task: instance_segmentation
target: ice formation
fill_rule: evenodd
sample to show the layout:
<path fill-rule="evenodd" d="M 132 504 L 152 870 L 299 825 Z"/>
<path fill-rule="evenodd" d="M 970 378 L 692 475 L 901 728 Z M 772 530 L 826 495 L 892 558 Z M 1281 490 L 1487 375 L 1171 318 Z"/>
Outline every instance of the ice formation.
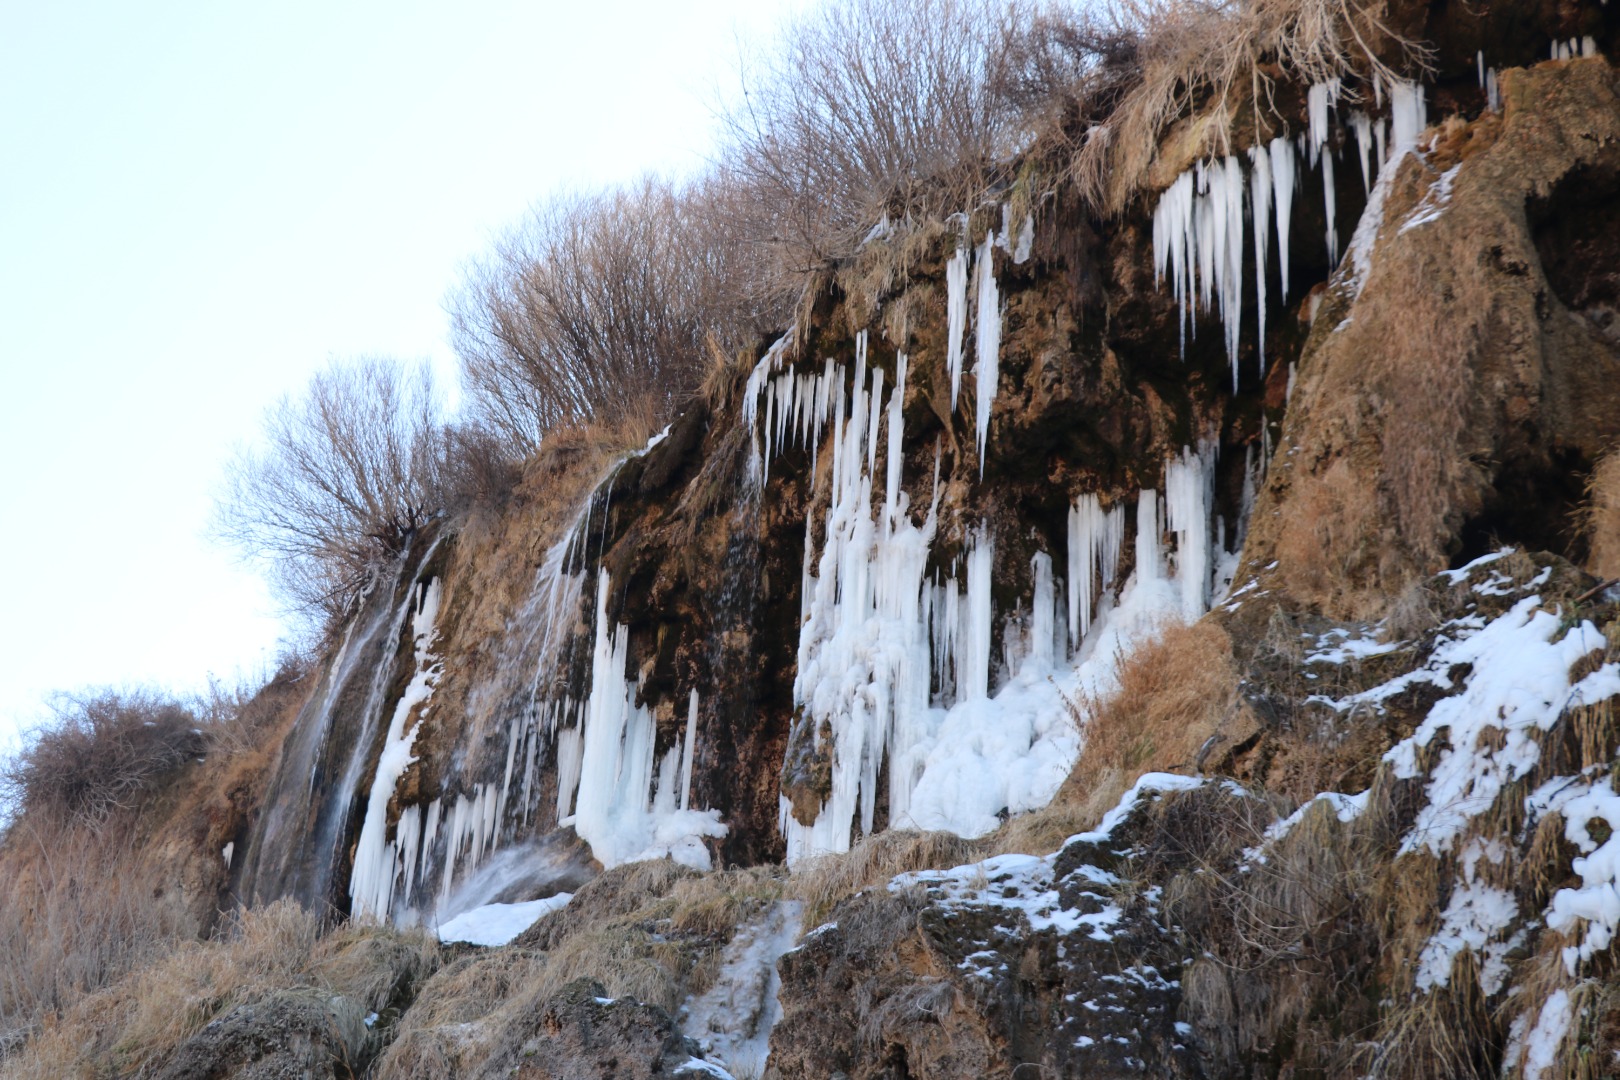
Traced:
<path fill-rule="evenodd" d="M 831 480 L 816 558 L 816 514 L 807 523 L 804 605 L 794 697 L 819 747 L 831 757 L 831 789 L 813 824 L 800 824 L 783 798 L 780 820 L 790 860 L 847 849 L 855 829 L 868 834 L 876 824 L 877 786 L 886 757 L 890 823 L 975 836 L 995 828 L 1002 813 L 1035 809 L 1050 800 L 1080 751 L 1080 735 L 1069 703 L 1108 688 L 1117 658 L 1163 621 L 1196 618 L 1209 600 L 1214 566 L 1210 499 L 1213 450 L 1189 451 L 1167 463 L 1163 518 L 1158 491 L 1144 491 L 1138 500 L 1137 574 L 1113 597 L 1126 532 L 1123 506 L 1104 511 L 1096 497 L 1078 499 L 1070 518 L 1070 579 L 1087 581 L 1063 599 L 1050 555 L 1035 556 L 1029 607 L 1004 627 L 1002 665 L 993 654 L 995 540 L 986 529 L 972 530 L 950 574 L 928 571 L 938 521 L 934 504 L 916 521 L 902 484 L 905 355 L 896 357 L 895 384 L 886 397 L 882 371 L 868 370 L 864 336 L 858 338 L 853 381 L 834 403 Z M 1173 566 L 1168 563 L 1158 524 L 1166 519 L 1175 538 Z M 876 467 L 880 444 L 887 447 L 879 491 Z"/>
<path fill-rule="evenodd" d="M 544 916 L 565 906 L 573 898 L 571 893 L 559 893 L 547 898 L 517 903 L 495 903 L 470 910 L 440 924 L 437 928 L 437 936 L 441 942 L 462 942 L 489 947 L 505 946 Z"/>
<path fill-rule="evenodd" d="M 590 696 L 586 703 L 579 762 L 579 776 L 573 814 L 559 824 L 571 824 L 605 868 L 628 862 L 667 856 L 683 864 L 707 871 L 711 863 L 703 837 L 723 837 L 727 830 L 716 811 L 679 809 L 677 794 L 687 787 L 685 754 L 675 745 L 655 764 L 655 721 L 648 707 L 636 703 L 637 685 L 626 677 L 629 643 L 628 627 L 612 627 L 608 612 L 609 576 L 605 569 L 599 576 Z"/>
<path fill-rule="evenodd" d="M 985 449 L 990 418 L 999 379 L 999 358 L 1002 321 L 998 288 L 994 266 L 994 231 L 986 236 L 976 261 L 977 291 L 975 374 L 976 435 L 981 479 L 984 471 Z"/>
<path fill-rule="evenodd" d="M 1236 155 L 1199 162 L 1178 177 L 1161 195 L 1153 216 L 1153 243 L 1156 280 L 1168 279 L 1179 310 L 1183 346 L 1199 312 L 1219 312 L 1236 388 L 1244 286 L 1245 218 L 1253 223 L 1259 350 L 1263 355 L 1270 235 L 1275 223 L 1282 299 L 1288 298 L 1290 226 L 1301 153 L 1322 173 L 1325 217 L 1325 242 L 1331 264 L 1339 259 L 1335 167 L 1338 150 L 1332 144 L 1332 116 L 1339 111 L 1354 136 L 1365 186 L 1371 193 L 1375 168 L 1381 176 L 1391 157 L 1413 147 L 1427 119 L 1422 86 L 1395 80 L 1389 86 L 1389 118 L 1373 117 L 1359 110 L 1341 110 L 1342 87 L 1336 79 L 1312 86 L 1307 95 L 1308 129 L 1295 138 L 1280 136 L 1250 149 L 1248 173 Z M 1378 96 L 1382 101 L 1384 86 L 1377 83 Z M 1245 187 L 1249 188 L 1245 215 Z"/>
<path fill-rule="evenodd" d="M 699 1042 L 709 1063 L 722 1066 L 727 1073 L 746 1077 L 763 1077 L 769 1053 L 769 1034 L 782 1016 L 777 961 L 798 942 L 802 921 L 802 902 L 780 901 L 770 906 L 758 920 L 741 928 L 722 954 L 720 971 L 711 988 L 701 996 L 689 999 L 680 1009 L 682 1034 Z"/>
<path fill-rule="evenodd" d="M 953 413 L 957 406 L 962 371 L 963 347 L 967 319 L 968 249 L 959 246 L 947 263 L 947 369 L 951 390 L 951 408 Z"/>
<path fill-rule="evenodd" d="M 395 707 L 376 766 L 363 823 L 356 847 L 349 889 L 353 915 L 387 919 L 395 889 L 403 884 L 403 901 L 407 903 L 420 869 L 414 816 L 401 816 L 393 842 L 387 839 L 387 810 L 400 777 L 415 760 L 412 750 L 421 717 L 407 730 L 416 708 L 427 701 L 441 671 L 432 651 L 437 632 L 435 627 L 443 586 L 438 578 L 417 586 L 412 621 L 414 645 L 414 675 Z"/>

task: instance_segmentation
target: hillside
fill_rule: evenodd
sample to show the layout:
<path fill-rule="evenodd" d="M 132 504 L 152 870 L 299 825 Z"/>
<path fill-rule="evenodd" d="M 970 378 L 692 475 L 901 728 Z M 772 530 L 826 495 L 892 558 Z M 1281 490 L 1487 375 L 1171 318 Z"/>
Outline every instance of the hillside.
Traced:
<path fill-rule="evenodd" d="M 0 842 L 7 980 L 0 982 L 0 1076 L 826 1076 L 1525 1077 L 1620 1075 L 1620 986 L 1611 978 L 1620 899 L 1615 707 L 1620 691 L 1620 75 L 1620 9 L 1600 3 L 1352 6 L 1257 0 L 1220 9 L 1193 7 L 1091 73 L 960 213 L 885 212 L 851 253 L 817 262 L 778 324 L 737 350 L 717 346 L 701 386 L 649 440 L 558 429 L 527 450 L 497 497 L 404 524 L 317 654 L 212 721 L 145 788 L 77 814 L 32 792 Z"/>

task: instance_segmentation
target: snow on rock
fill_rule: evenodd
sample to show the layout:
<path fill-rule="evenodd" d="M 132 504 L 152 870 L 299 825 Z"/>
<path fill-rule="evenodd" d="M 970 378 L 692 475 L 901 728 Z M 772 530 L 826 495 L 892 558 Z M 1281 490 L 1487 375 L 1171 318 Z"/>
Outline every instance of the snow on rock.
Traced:
<path fill-rule="evenodd" d="M 436 933 L 441 942 L 461 942 L 490 947 L 505 946 L 544 916 L 565 906 L 572 898 L 572 894 L 560 893 L 550 897 L 519 903 L 494 903 L 467 911 L 439 925 Z"/>
<path fill-rule="evenodd" d="M 1479 982 L 1487 997 L 1501 991 L 1509 973 L 1506 954 L 1522 941 L 1522 935 L 1504 936 L 1519 916 L 1513 893 L 1482 882 L 1478 870 L 1481 859 L 1500 865 L 1508 854 L 1500 841 L 1473 839 L 1459 857 L 1461 875 L 1453 888 L 1448 906 L 1441 915 L 1441 925 L 1425 944 L 1419 958 L 1415 986 L 1424 991 L 1449 985 L 1454 958 L 1466 949 L 1480 957 Z"/>
<path fill-rule="evenodd" d="M 1402 844 L 1402 853 L 1424 848 L 1436 854 L 1449 851 L 1470 821 L 1493 804 L 1504 785 L 1525 776 L 1541 756 L 1535 733 L 1549 730 L 1566 708 L 1602 700 L 1615 692 L 1601 670 L 1573 687 L 1569 675 L 1572 665 L 1605 645 L 1604 637 L 1589 620 L 1568 627 L 1561 612 L 1545 610 L 1540 596 L 1531 593 L 1496 618 L 1468 617 L 1447 624 L 1422 667 L 1344 699 L 1312 698 L 1342 712 L 1361 706 L 1377 707 L 1395 695 L 1424 684 L 1451 692 L 1433 705 L 1415 732 L 1384 755 L 1400 779 L 1426 778 L 1426 802 Z M 1503 555 L 1499 551 L 1453 573 L 1452 582 L 1462 581 Z M 1426 772 L 1419 763 L 1432 744 L 1440 751 Z"/>
<path fill-rule="evenodd" d="M 924 870 L 897 875 L 887 886 L 891 893 L 919 887 L 925 889 L 934 903 L 945 913 L 965 907 L 985 908 L 1022 914 L 1033 931 L 1052 929 L 1064 935 L 1080 932 L 1095 941 L 1112 941 L 1111 928 L 1119 924 L 1124 912 L 1106 891 L 1124 884 L 1116 874 L 1085 863 L 1070 870 L 1064 881 L 1081 883 L 1080 896 L 1088 901 L 1094 912 L 1065 907 L 1054 868 L 1063 850 L 1048 855 L 1006 854 L 944 870 Z M 1192 790 L 1205 784 L 1201 778 L 1162 773 L 1145 773 L 1106 815 L 1095 830 L 1069 837 L 1062 846 L 1110 843 L 1115 829 L 1133 813 L 1143 798 L 1155 793 Z"/>
<path fill-rule="evenodd" d="M 782 901 L 771 906 L 758 920 L 741 928 L 722 954 L 720 971 L 712 987 L 701 996 L 689 999 L 681 1008 L 683 1034 L 698 1041 L 705 1051 L 703 1064 L 720 1075 L 763 1076 L 768 1057 L 770 1032 L 782 1016 L 777 961 L 795 945 L 801 932 L 803 903 L 796 901 Z"/>
<path fill-rule="evenodd" d="M 888 884 L 891 892 L 921 886 L 927 890 L 941 910 L 947 913 L 966 905 L 1022 913 L 1033 930 L 1055 929 L 1066 935 L 1084 929 L 1093 940 L 1110 941 L 1109 928 L 1121 921 L 1122 909 L 1098 893 L 1087 894 L 1100 903 L 1100 911 L 1088 913 L 1064 908 L 1054 880 L 1057 853 L 1043 857 L 1015 854 L 998 856 L 976 863 L 939 871 L 919 871 L 899 875 Z M 1089 866 L 1081 868 L 1100 889 L 1120 884 L 1120 880 L 1111 873 Z"/>

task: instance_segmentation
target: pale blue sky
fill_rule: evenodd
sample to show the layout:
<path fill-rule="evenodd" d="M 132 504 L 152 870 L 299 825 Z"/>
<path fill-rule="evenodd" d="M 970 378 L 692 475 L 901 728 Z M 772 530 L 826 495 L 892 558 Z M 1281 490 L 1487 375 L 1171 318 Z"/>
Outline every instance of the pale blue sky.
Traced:
<path fill-rule="evenodd" d="M 258 577 L 202 536 L 221 466 L 236 441 L 254 437 L 263 409 L 334 354 L 428 356 L 452 372 L 442 303 L 462 264 L 547 191 L 699 166 L 712 144 L 712 88 L 729 85 L 739 38 L 768 32 L 795 0 L 500 2 L 90 3 L 0 3 L 0 455 L 7 479 L 0 520 L 0 569 L 7 575 L 0 615 L 0 731 L 36 715 L 48 690 L 150 681 L 182 689 L 264 666 L 281 631 Z"/>

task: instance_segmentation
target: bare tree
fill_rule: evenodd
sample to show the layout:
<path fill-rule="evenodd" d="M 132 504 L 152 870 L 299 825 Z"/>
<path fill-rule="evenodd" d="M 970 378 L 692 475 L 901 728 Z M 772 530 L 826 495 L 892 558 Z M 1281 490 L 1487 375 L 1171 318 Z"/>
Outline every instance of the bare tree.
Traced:
<path fill-rule="evenodd" d="M 1008 32 L 1036 17 L 1034 0 L 830 0 L 789 23 L 772 48 L 759 49 L 742 70 L 742 98 L 723 115 L 731 147 L 725 161 L 772 207 L 770 238 L 802 269 L 847 255 L 884 212 L 936 214 L 965 209 L 981 194 L 987 166 L 1015 152 L 1024 136 L 1020 111 L 995 91 Z"/>
<path fill-rule="evenodd" d="M 244 448 L 227 468 L 225 491 L 217 506 L 215 531 L 247 552 L 271 560 L 275 584 L 295 608 L 340 617 L 379 563 L 401 552 L 412 536 L 441 511 L 445 442 L 439 399 L 427 363 L 409 366 L 380 357 L 335 363 L 313 377 L 302 395 L 285 397 L 266 413 L 264 448 Z"/>
<path fill-rule="evenodd" d="M 558 197 L 536 208 L 528 220 L 501 240 L 491 256 L 473 266 L 451 305 L 453 335 L 475 418 L 520 446 L 531 448 L 545 431 L 562 426 L 650 412 L 666 419 L 698 383 L 708 363 L 710 340 L 725 345 L 752 331 L 761 294 L 753 285 L 749 251 L 727 230 L 728 217 L 713 212 L 723 194 L 723 182 L 713 178 L 688 188 L 649 178 L 626 188 Z"/>

